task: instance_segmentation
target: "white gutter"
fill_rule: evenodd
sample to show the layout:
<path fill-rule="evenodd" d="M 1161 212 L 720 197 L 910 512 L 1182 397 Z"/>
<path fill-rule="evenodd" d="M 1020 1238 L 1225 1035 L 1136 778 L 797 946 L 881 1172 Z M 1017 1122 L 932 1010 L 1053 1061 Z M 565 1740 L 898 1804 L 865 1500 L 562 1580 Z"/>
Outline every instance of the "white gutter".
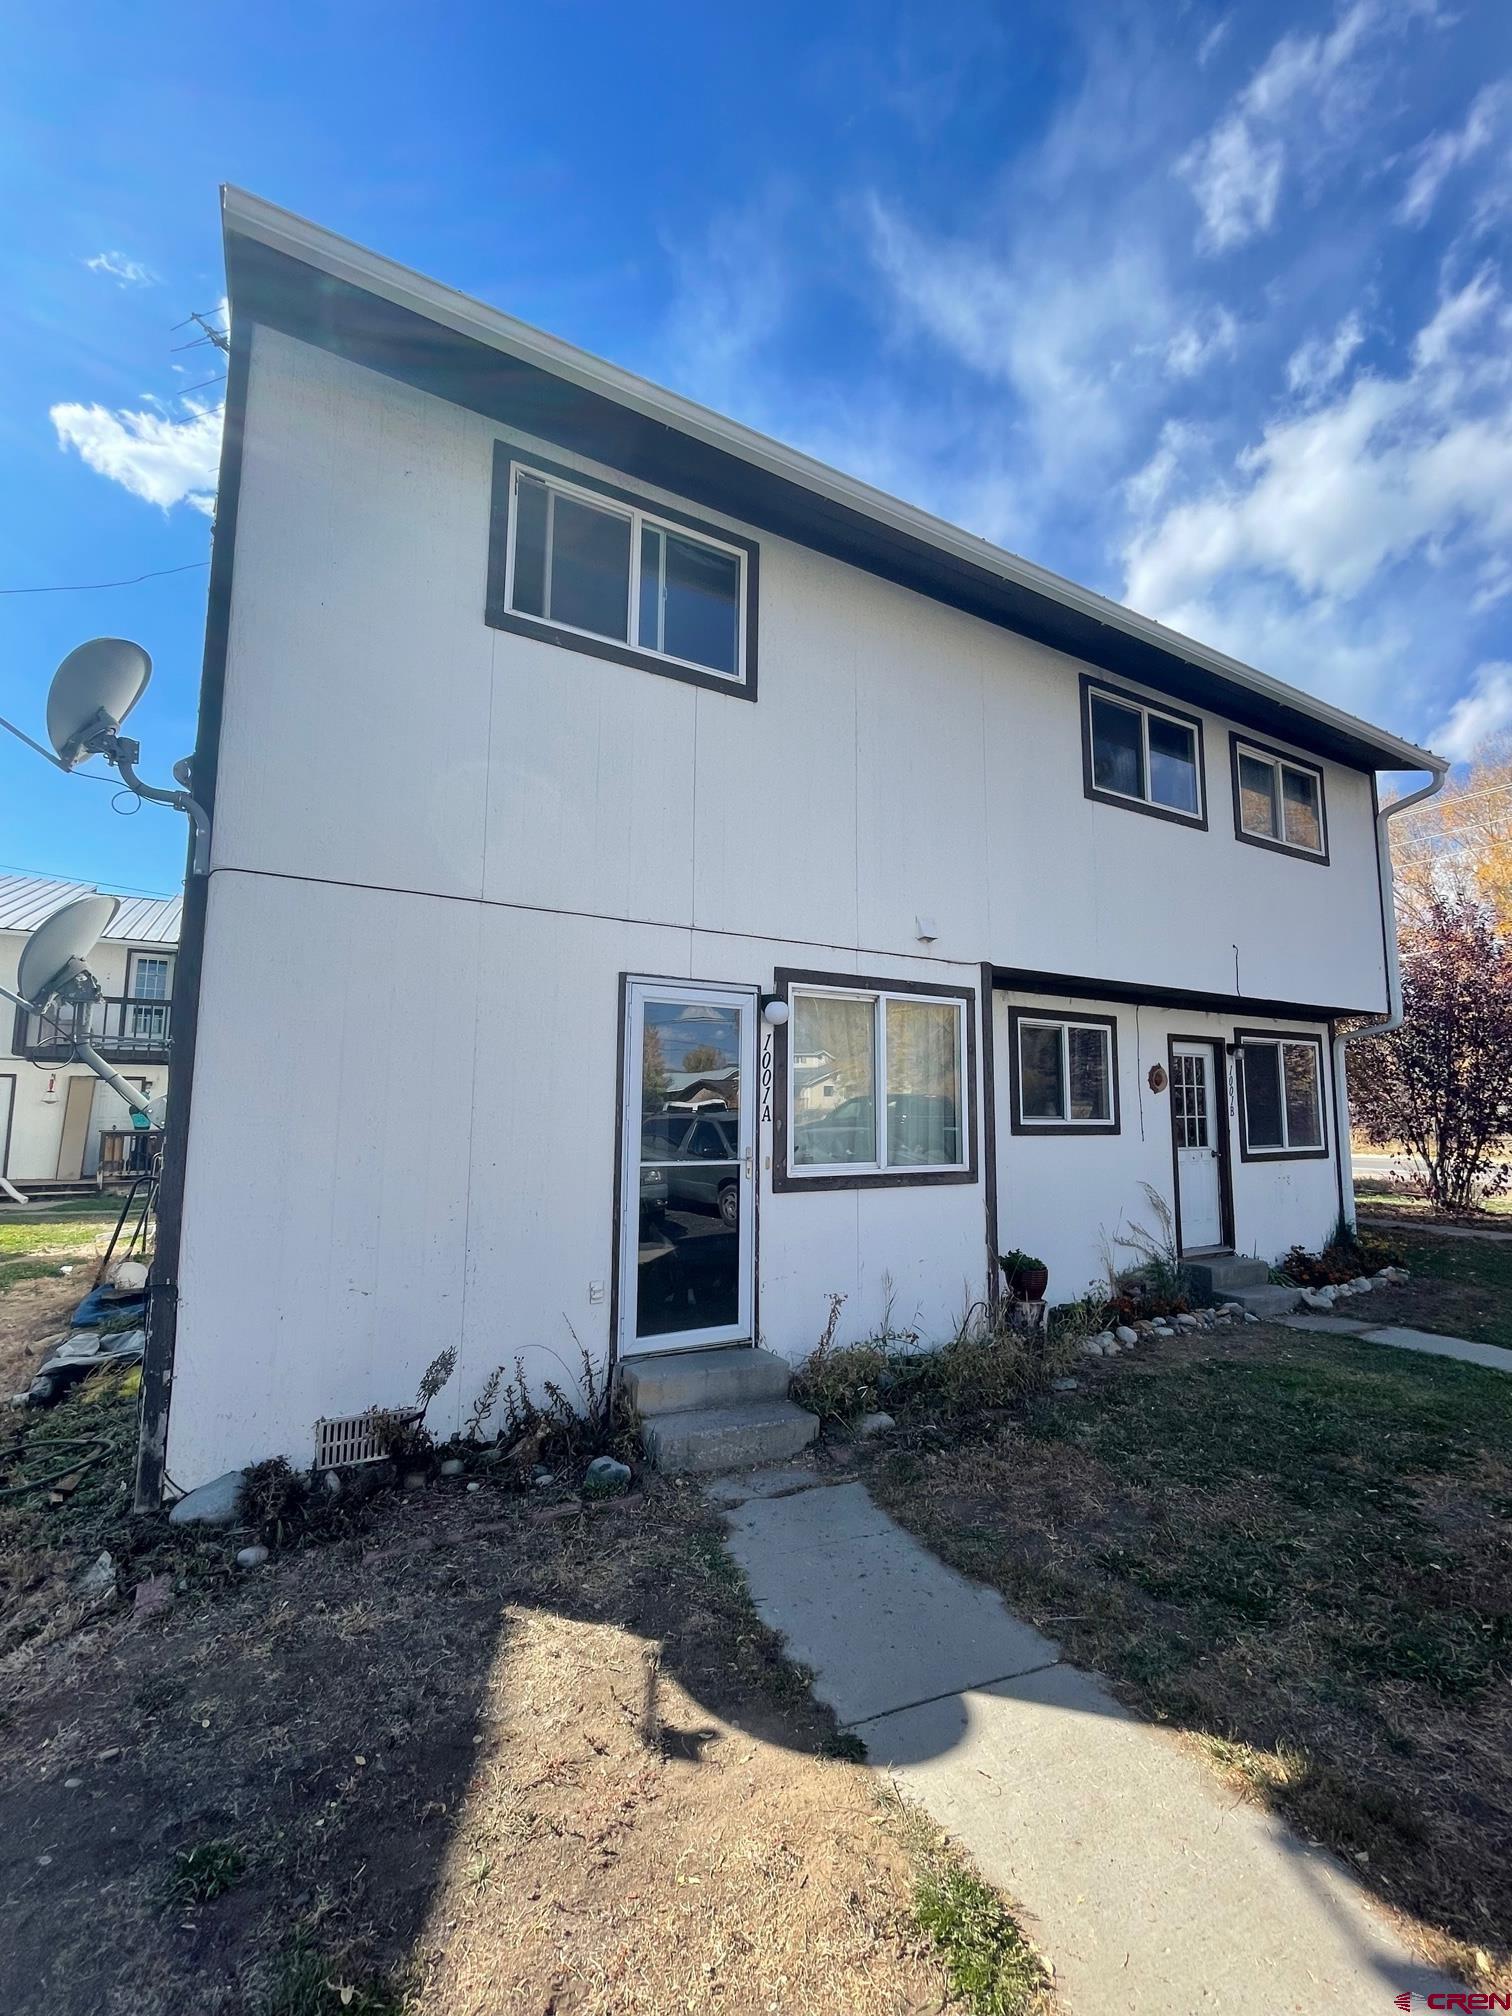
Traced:
<path fill-rule="evenodd" d="M 1388 820 L 1436 794 L 1443 788 L 1448 766 L 1437 763 L 1428 784 L 1379 808 L 1375 819 L 1386 957 L 1388 1012 L 1384 1018 L 1333 1037 L 1333 1057 L 1343 1216 L 1352 1230 L 1357 1223 L 1353 1173 L 1347 1053 L 1349 1043 L 1390 1033 L 1403 1026 L 1404 1006 L 1394 899 L 1394 878 Z"/>
<path fill-rule="evenodd" d="M 1138 613 L 715 412 L 398 264 L 229 184 L 222 191 L 224 229 L 256 242 L 502 353 L 518 358 L 849 510 L 1233 684 L 1376 750 L 1380 769 L 1423 770 L 1440 764 L 1433 754 Z"/>

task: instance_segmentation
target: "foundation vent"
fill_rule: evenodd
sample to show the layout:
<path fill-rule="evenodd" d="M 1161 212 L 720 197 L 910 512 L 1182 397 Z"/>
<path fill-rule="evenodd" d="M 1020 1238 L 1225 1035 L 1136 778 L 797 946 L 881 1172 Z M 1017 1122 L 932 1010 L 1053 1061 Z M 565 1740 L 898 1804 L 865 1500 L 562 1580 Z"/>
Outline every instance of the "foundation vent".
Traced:
<path fill-rule="evenodd" d="M 385 1453 L 379 1434 L 378 1423 L 373 1413 L 367 1412 L 347 1417 L 320 1418 L 315 1425 L 315 1467 L 321 1471 L 382 1459 Z"/>

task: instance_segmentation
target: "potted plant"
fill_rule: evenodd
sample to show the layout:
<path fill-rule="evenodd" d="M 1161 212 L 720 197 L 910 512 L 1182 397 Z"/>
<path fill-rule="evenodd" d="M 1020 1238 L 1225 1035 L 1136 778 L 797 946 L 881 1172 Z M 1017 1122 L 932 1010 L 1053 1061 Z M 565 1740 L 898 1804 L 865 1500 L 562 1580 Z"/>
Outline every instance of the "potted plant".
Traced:
<path fill-rule="evenodd" d="M 1043 1299 L 1048 1285 L 1049 1270 L 1041 1260 L 1016 1248 L 998 1257 L 1009 1294 L 1018 1301 L 1038 1301 Z"/>

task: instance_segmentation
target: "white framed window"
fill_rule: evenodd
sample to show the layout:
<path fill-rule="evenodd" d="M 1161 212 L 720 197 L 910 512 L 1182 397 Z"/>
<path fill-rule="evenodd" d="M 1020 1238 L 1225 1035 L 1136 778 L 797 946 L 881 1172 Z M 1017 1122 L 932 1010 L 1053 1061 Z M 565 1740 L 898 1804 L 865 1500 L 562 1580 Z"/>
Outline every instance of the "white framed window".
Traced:
<path fill-rule="evenodd" d="M 1241 1153 L 1246 1158 L 1324 1156 L 1328 1154 L 1323 1099 L 1322 1038 L 1314 1036 L 1242 1031 L 1238 1032 L 1240 1065 Z"/>
<path fill-rule="evenodd" d="M 841 1188 L 852 1184 L 969 1179 L 972 1159 L 969 993 L 913 991 L 886 985 L 845 986 L 807 982 L 790 986 L 786 1053 L 826 1072 L 822 1099 L 806 1096 L 797 1071 L 788 1071 L 784 1099 L 785 1146 L 777 1188 L 818 1182 Z"/>
<path fill-rule="evenodd" d="M 134 952 L 129 955 L 126 1013 L 129 1021 L 122 1033 L 142 1042 L 166 1042 L 168 1030 L 169 1002 L 172 990 L 172 955 Z"/>
<path fill-rule="evenodd" d="M 1320 861 L 1327 860 L 1327 835 L 1322 772 L 1316 767 L 1236 736 L 1231 738 L 1236 836 L 1245 841 Z"/>
<path fill-rule="evenodd" d="M 754 544 L 691 522 L 598 482 L 541 463 L 511 458 L 501 447 L 506 528 L 501 564 L 490 588 L 490 621 L 548 627 L 555 642 L 582 640 L 581 647 L 710 684 L 746 688 L 753 672 Z"/>
<path fill-rule="evenodd" d="M 1010 1010 L 1011 1123 L 1014 1133 L 1117 1133 L 1120 1128 L 1117 1075 L 1117 1029 L 1114 1017 L 1046 1015 L 1024 1009 Z"/>
<path fill-rule="evenodd" d="M 1084 786 L 1087 797 L 1185 823 L 1206 826 L 1202 727 L 1199 719 L 1143 700 L 1083 675 L 1081 682 Z"/>

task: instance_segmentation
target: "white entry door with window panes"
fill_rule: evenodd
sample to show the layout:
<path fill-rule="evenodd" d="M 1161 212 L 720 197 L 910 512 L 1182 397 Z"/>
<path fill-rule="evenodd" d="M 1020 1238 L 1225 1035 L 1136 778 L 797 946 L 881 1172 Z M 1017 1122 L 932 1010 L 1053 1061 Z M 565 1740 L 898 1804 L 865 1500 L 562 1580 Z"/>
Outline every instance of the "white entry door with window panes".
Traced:
<path fill-rule="evenodd" d="M 1219 1134 L 1220 1119 L 1215 1078 L 1215 1051 L 1210 1044 L 1193 1042 L 1173 1045 L 1171 1090 L 1176 1150 L 1180 1237 L 1183 1253 L 1219 1247 L 1223 1242 L 1223 1223 Z"/>
<path fill-rule="evenodd" d="M 621 1143 L 619 1349 L 630 1354 L 748 1341 L 752 1335 L 754 1271 L 754 1136 L 756 990 L 634 979 L 627 986 Z"/>
<path fill-rule="evenodd" d="M 129 1021 L 126 1033 L 135 1040 L 162 1043 L 167 1037 L 168 1005 L 171 992 L 171 956 L 135 953 L 131 958 L 128 982 Z"/>

